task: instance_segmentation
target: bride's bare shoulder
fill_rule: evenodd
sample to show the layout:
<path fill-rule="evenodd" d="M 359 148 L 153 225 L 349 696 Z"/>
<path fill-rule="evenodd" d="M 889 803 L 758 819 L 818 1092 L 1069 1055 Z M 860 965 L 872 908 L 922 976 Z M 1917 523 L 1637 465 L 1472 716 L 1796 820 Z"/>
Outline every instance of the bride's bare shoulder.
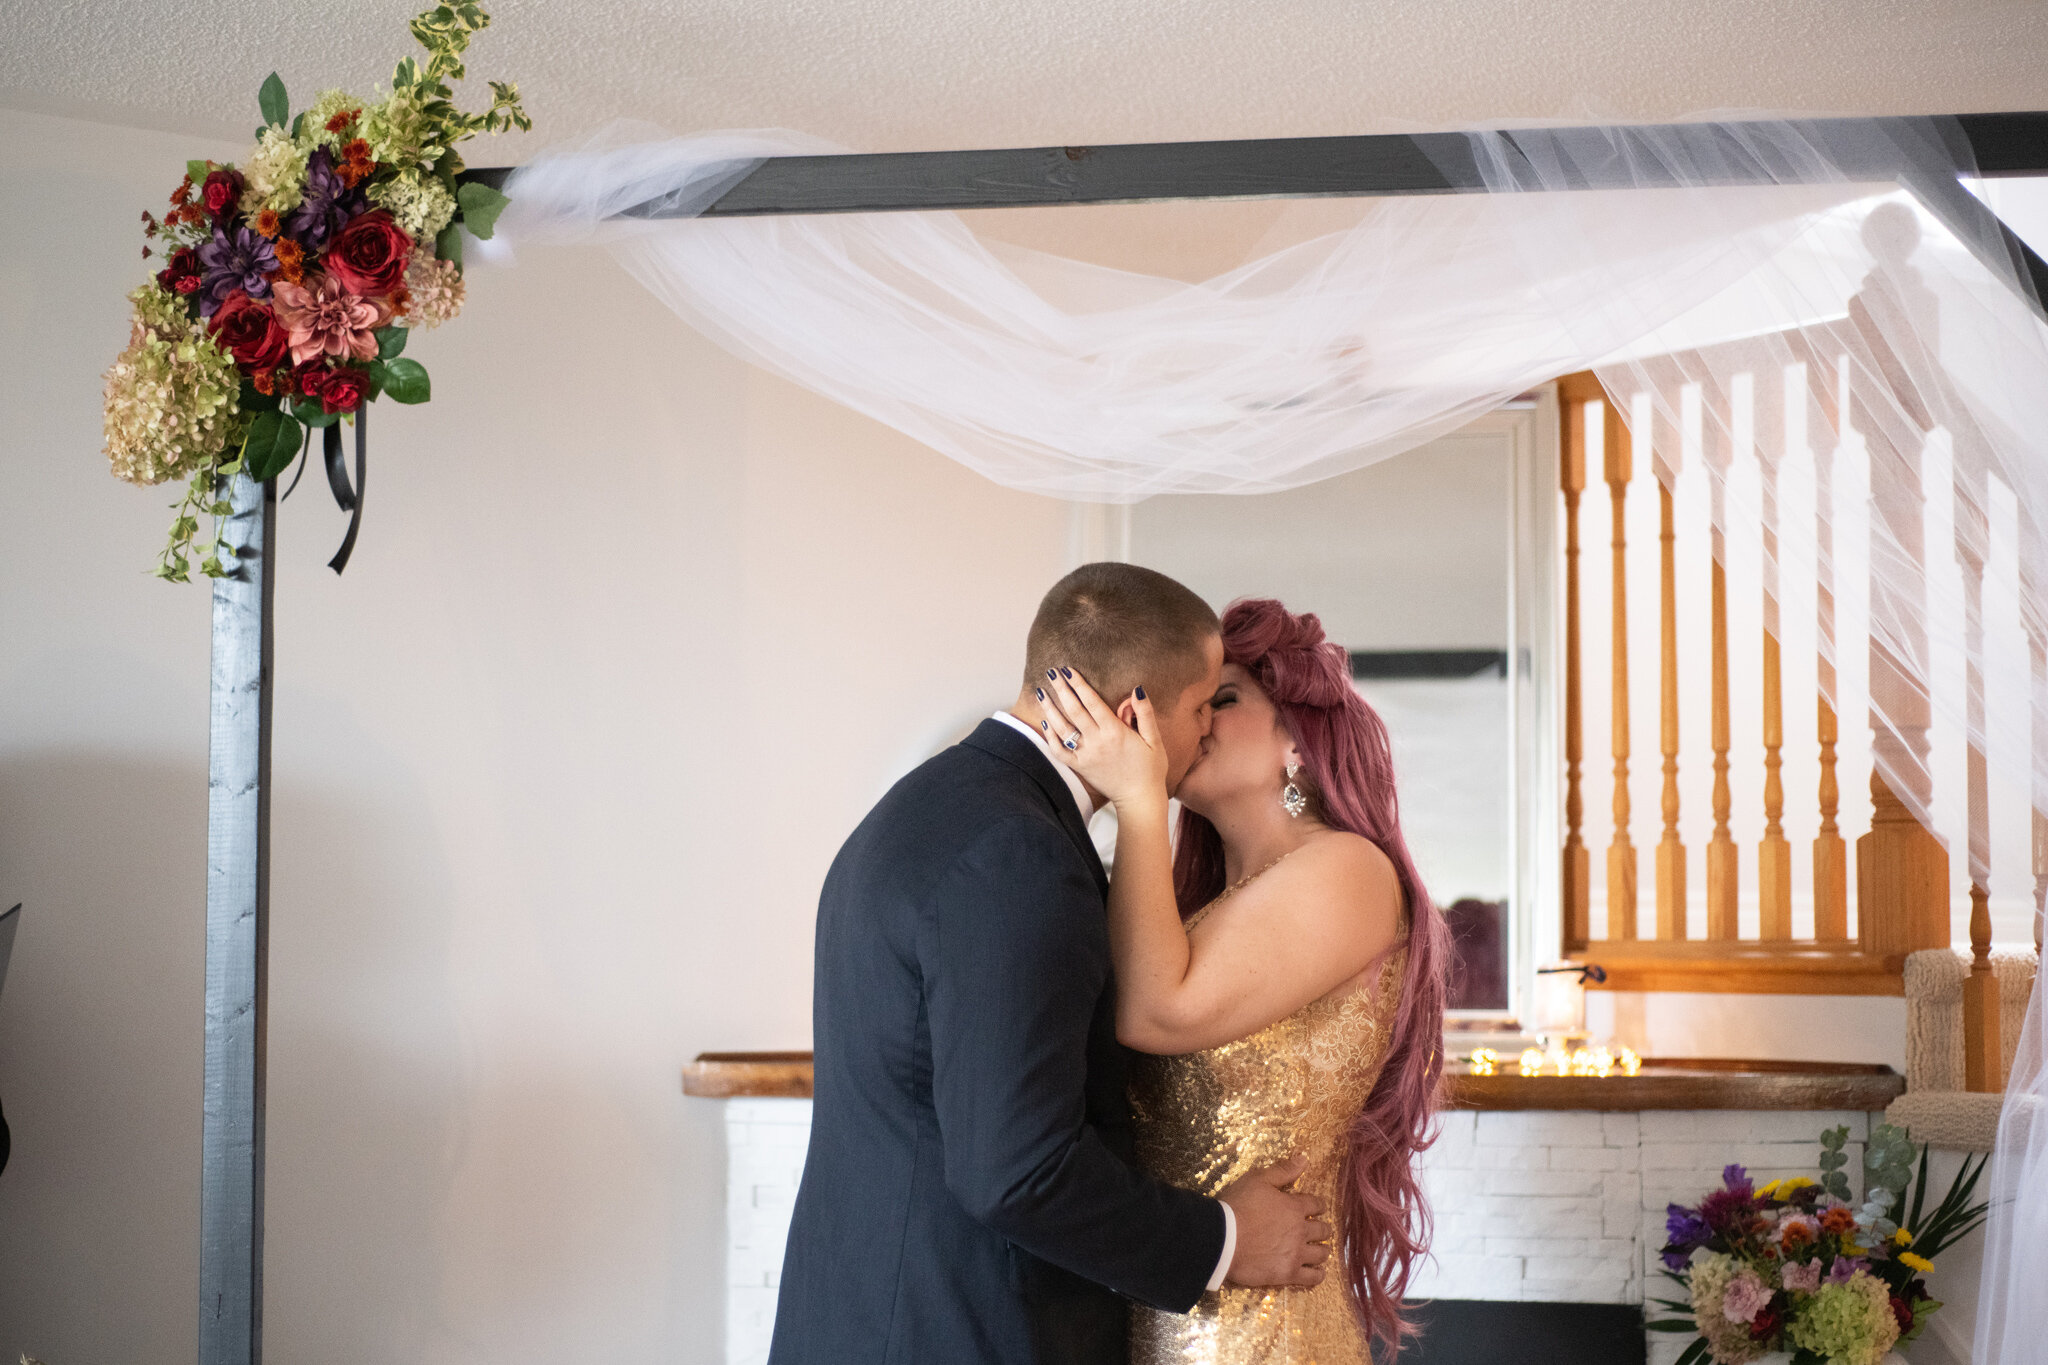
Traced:
<path fill-rule="evenodd" d="M 1390 857 L 1374 842 L 1357 834 L 1335 829 L 1319 833 L 1303 846 L 1292 861 L 1300 864 L 1300 871 L 1342 896 L 1375 899 L 1400 894 L 1398 873 Z"/>

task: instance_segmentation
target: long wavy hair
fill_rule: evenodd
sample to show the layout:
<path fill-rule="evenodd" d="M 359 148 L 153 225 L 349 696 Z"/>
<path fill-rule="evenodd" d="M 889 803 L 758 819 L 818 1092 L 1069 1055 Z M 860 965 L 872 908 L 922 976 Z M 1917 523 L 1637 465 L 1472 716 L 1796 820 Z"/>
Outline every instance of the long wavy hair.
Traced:
<path fill-rule="evenodd" d="M 1400 1001 L 1384 1065 L 1349 1133 L 1338 1193 L 1341 1266 L 1369 1334 L 1394 1345 L 1415 1331 L 1402 1306 L 1414 1265 L 1427 1252 L 1433 1223 L 1413 1159 L 1432 1143 L 1443 1072 L 1442 1042 L 1448 951 L 1446 926 L 1421 881 L 1401 831 L 1390 743 L 1385 724 L 1352 685 L 1347 652 L 1327 640 L 1315 614 L 1294 615 L 1273 599 L 1245 599 L 1232 604 L 1221 617 L 1225 659 L 1247 670 L 1274 703 L 1301 756 L 1304 772 L 1295 779 L 1323 823 L 1370 839 L 1393 863 L 1405 898 L 1408 953 Z M 1184 917 L 1215 898 L 1225 886 L 1222 840 L 1208 819 L 1183 808 L 1175 864 L 1175 891 Z"/>

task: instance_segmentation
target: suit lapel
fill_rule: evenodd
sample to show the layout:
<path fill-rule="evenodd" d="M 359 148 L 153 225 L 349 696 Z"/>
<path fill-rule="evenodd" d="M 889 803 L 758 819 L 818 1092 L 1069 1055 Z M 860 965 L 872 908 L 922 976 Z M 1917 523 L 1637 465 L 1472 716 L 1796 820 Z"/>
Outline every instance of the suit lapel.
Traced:
<path fill-rule="evenodd" d="M 1050 803 L 1063 829 L 1084 857 L 1099 890 L 1106 892 L 1108 881 L 1092 839 L 1064 779 L 1053 769 L 1053 761 L 1027 738 L 1003 723 L 993 718 L 983 721 L 962 743 L 1002 760 L 1018 770 L 1033 783 Z"/>

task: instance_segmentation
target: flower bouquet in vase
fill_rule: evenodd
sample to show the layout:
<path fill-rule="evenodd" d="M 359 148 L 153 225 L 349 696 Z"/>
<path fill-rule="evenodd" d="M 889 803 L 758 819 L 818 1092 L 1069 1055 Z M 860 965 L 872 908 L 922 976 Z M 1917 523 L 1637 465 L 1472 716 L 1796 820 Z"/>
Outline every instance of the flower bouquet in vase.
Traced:
<path fill-rule="evenodd" d="M 1664 1272 L 1686 1290 L 1686 1300 L 1654 1299 L 1652 1303 L 1682 1315 L 1648 1323 L 1650 1330 L 1696 1334 L 1676 1365 L 1744 1365 L 1778 1352 L 1795 1365 L 1878 1365 L 1899 1343 L 1915 1339 L 1941 1304 L 1927 1289 L 1935 1257 L 1978 1227 L 1988 1205 L 1971 1202 L 1986 1158 L 1967 1159 L 1944 1195 L 1929 1207 L 1927 1149 L 1916 1152 L 1904 1129 L 1881 1123 L 1872 1130 L 1864 1152 L 1864 1198 L 1856 1203 L 1846 1171 L 1848 1128 L 1823 1132 L 1817 1178 L 1795 1177 L 1756 1186 L 1741 1165 L 1726 1166 L 1722 1184 L 1694 1206 L 1668 1206 Z"/>

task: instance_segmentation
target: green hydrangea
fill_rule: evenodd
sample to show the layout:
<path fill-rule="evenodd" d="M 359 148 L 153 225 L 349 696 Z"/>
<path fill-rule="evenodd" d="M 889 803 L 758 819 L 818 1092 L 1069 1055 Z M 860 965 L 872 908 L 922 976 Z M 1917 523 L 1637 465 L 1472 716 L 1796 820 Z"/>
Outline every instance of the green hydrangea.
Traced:
<path fill-rule="evenodd" d="M 367 192 L 370 200 L 390 211 L 395 222 L 417 242 L 431 244 L 436 236 L 451 222 L 457 209 L 456 201 L 436 175 L 408 169 L 387 181 L 371 185 Z"/>
<path fill-rule="evenodd" d="M 241 204 L 242 212 L 251 216 L 265 207 L 283 215 L 297 208 L 302 199 L 306 175 L 308 150 L 283 129 L 269 126 L 261 132 L 256 146 L 240 168 L 246 182 Z"/>
<path fill-rule="evenodd" d="M 298 141 L 307 152 L 321 146 L 336 148 L 347 139 L 361 135 L 359 118 L 356 127 L 337 132 L 328 130 L 327 125 L 336 115 L 356 110 L 364 110 L 364 102 L 343 90 L 335 89 L 323 92 L 304 113 Z"/>
<path fill-rule="evenodd" d="M 420 98 L 409 91 L 398 91 L 367 107 L 362 122 L 360 134 L 368 141 L 372 157 L 380 162 L 407 169 L 431 166 L 447 148 L 439 142 L 441 130 L 437 121 L 429 117 Z"/>
<path fill-rule="evenodd" d="M 130 482 L 149 486 L 209 468 L 241 433 L 240 376 L 234 361 L 190 321 L 183 299 L 150 283 L 128 295 L 135 308 L 130 344 L 105 375 L 104 427 L 107 452 L 114 474 Z"/>
<path fill-rule="evenodd" d="M 1842 1284 L 1823 1286 L 1802 1304 L 1790 1327 L 1790 1338 L 1796 1346 L 1827 1358 L 1831 1365 L 1875 1365 L 1888 1354 L 1897 1340 L 1898 1328 L 1885 1284 L 1860 1270 Z"/>

